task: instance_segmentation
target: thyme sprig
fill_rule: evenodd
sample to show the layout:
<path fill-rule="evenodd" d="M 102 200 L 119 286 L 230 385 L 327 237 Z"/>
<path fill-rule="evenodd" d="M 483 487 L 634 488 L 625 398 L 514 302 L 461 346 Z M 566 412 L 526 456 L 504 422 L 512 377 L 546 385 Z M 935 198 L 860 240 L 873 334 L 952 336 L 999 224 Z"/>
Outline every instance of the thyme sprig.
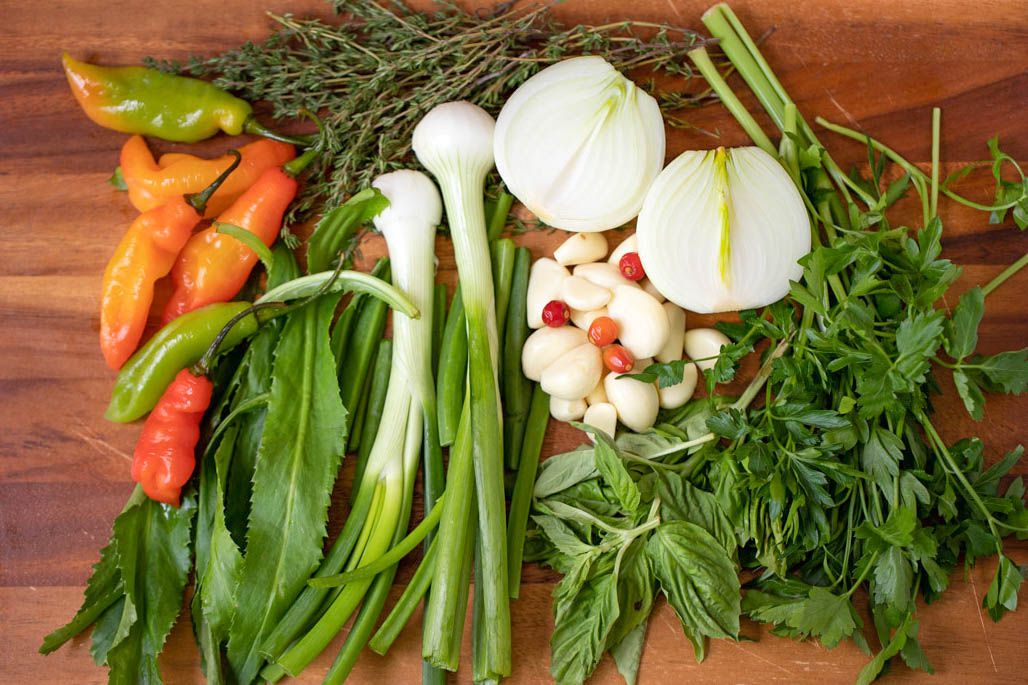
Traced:
<path fill-rule="evenodd" d="M 384 171 L 412 162 L 409 152 L 411 131 L 421 116 L 439 102 L 466 98 L 495 114 L 512 90 L 545 66 L 573 55 L 594 54 L 603 56 L 620 70 L 630 71 L 650 88 L 673 124 L 682 125 L 681 110 L 715 99 L 701 79 L 689 90 L 693 73 L 685 53 L 707 41 L 694 31 L 665 24 L 631 20 L 592 26 L 563 27 L 550 16 L 548 5 L 516 10 L 506 3 L 487 13 L 467 11 L 446 2 L 434 13 L 416 12 L 398 0 L 333 0 L 332 6 L 343 19 L 340 24 L 268 13 L 277 28 L 265 41 L 248 43 L 213 57 L 191 59 L 187 64 L 149 61 L 158 68 L 214 78 L 215 83 L 249 100 L 269 102 L 276 118 L 297 118 L 303 109 L 319 112 L 324 120 L 324 152 L 294 209 L 294 219 L 308 216 L 313 208 L 336 205 Z M 675 90 L 661 91 L 657 84 L 669 76 L 677 76 Z"/>

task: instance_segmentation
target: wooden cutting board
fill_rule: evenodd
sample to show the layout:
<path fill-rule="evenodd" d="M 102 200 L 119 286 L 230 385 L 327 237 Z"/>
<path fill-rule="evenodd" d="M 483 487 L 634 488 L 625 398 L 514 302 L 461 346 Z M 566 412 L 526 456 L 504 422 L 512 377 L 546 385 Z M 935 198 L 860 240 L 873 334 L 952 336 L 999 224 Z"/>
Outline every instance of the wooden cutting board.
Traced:
<path fill-rule="evenodd" d="M 78 639 L 47 659 L 35 654 L 43 634 L 70 618 L 80 602 L 82 586 L 130 489 L 129 460 L 139 427 L 108 424 L 101 417 L 113 379 L 97 349 L 99 286 L 103 265 L 136 211 L 106 184 L 125 136 L 95 127 L 76 107 L 59 68 L 60 50 L 111 64 L 137 62 L 145 55 L 176 58 L 212 53 L 267 34 L 266 9 L 327 16 L 327 7 L 314 1 L 232 0 L 156 3 L 137 0 L 24 2 L 1 0 L 0 5 L 0 283 L 0 398 L 0 683 L 104 683 L 107 675 L 90 661 L 87 640 Z M 943 106 L 943 159 L 959 163 L 986 157 L 985 140 L 997 133 L 1013 157 L 1028 162 L 1028 8 L 1022 0 L 997 0 L 882 3 L 865 0 L 738 0 L 732 4 L 753 33 L 775 29 L 766 42 L 766 56 L 808 119 L 816 115 L 865 129 L 916 161 L 928 159 L 930 106 Z M 745 642 L 715 642 L 706 663 L 697 665 L 671 611 L 662 604 L 651 621 L 640 683 L 849 683 L 867 659 L 849 644 L 830 650 L 776 638 L 754 624 L 744 625 Z M 979 608 L 993 569 L 988 562 L 968 574 L 957 574 L 941 602 L 919 610 L 922 643 L 938 671 L 934 679 L 897 665 L 887 682 L 1010 683 L 1026 681 L 1028 613 L 1022 610 L 995 626 Z M 986 281 L 1028 249 L 1028 236 L 1007 225 L 990 226 L 984 216 L 946 205 L 945 254 L 965 267 L 958 290 Z M 513 605 L 515 673 L 510 683 L 548 682 L 549 597 L 555 575 L 529 566 L 521 599 Z M 992 460 L 1025 438 L 1026 401 L 1016 398 L 991 398 L 986 420 L 976 425 L 961 409 L 951 386 L 944 384 L 937 420 L 947 440 L 981 434 Z M 697 28 L 706 0 L 570 0 L 554 10 L 564 21 L 600 23 L 625 18 L 676 22 Z M 990 297 L 980 343 L 983 353 L 1019 347 L 1028 340 L 1027 273 L 1022 273 Z M 419 630 L 411 626 L 387 658 L 366 654 L 352 675 L 354 683 L 413 683 L 419 679 Z M 668 144 L 669 158 L 686 148 L 745 143 L 743 133 L 718 106 L 689 114 L 698 131 L 675 132 Z M 188 623 L 183 619 L 172 634 L 162 661 L 167 684 L 202 683 Z M 555 427 L 547 437 L 544 454 L 553 454 L 581 443 L 580 433 Z M 862 146 L 824 136 L 843 166 L 867 160 Z M 549 253 L 561 236 L 535 233 L 522 238 L 537 256 Z M 318 683 L 337 652 L 338 640 L 301 679 Z M 448 244 L 440 240 L 441 273 L 452 283 L 454 265 Z M 603 661 L 593 682 L 620 682 L 610 661 Z M 983 199 L 990 193 L 988 173 L 968 186 Z M 1011 554 L 1020 563 L 1028 562 L 1027 545 L 1013 542 Z M 227 140 L 214 140 L 200 149 L 225 149 Z M 364 253 L 372 257 L 382 249 L 373 242 Z"/>

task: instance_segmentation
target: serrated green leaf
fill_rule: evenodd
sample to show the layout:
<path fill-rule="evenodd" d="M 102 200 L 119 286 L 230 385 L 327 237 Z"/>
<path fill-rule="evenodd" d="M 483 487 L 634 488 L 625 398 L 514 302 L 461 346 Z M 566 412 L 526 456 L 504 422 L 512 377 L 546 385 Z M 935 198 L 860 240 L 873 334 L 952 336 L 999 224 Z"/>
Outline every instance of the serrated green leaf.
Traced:
<path fill-rule="evenodd" d="M 1006 612 L 1016 610 L 1018 603 L 1018 593 L 1025 577 L 1025 568 L 1017 565 L 1007 556 L 1000 554 L 997 569 L 983 602 L 993 620 L 998 621 Z"/>
<path fill-rule="evenodd" d="M 196 509 L 195 493 L 184 495 L 178 509 L 146 498 L 122 513 L 113 525 L 118 565 L 123 580 L 126 603 L 134 605 L 136 616 L 123 639 L 114 641 L 106 655 L 110 683 L 161 683 L 157 659 L 181 609 L 183 593 L 191 563 L 191 531 Z"/>
<path fill-rule="evenodd" d="M 952 357 L 959 360 L 972 354 L 977 346 L 978 336 L 978 328 L 984 313 L 984 291 L 979 287 L 974 287 L 962 294 L 954 310 L 948 327 L 944 345 L 947 353 Z"/>
<path fill-rule="evenodd" d="M 237 609 L 228 638 L 228 659 L 237 681 L 246 685 L 254 681 L 263 660 L 257 648 L 305 584 L 321 557 L 329 500 L 345 444 L 345 410 L 342 406 L 328 332 L 338 297 L 324 297 L 288 316 L 276 349 L 269 403 L 254 477 L 247 546 L 237 590 Z"/>
<path fill-rule="evenodd" d="M 1022 394 L 1028 387 L 1028 347 L 1023 349 L 1004 352 L 975 361 L 975 365 L 995 388 L 1009 394 Z"/>
<path fill-rule="evenodd" d="M 870 434 L 861 451 L 861 465 L 864 471 L 869 474 L 876 484 L 886 496 L 891 498 L 893 491 L 893 482 L 899 472 L 899 463 L 902 458 L 903 443 L 901 439 L 893 433 L 875 428 L 871 430 Z"/>
<path fill-rule="evenodd" d="M 874 581 L 872 586 L 874 601 L 879 604 L 886 604 L 900 611 L 906 611 L 911 604 L 912 592 L 913 568 L 901 549 L 893 546 L 887 549 L 879 555 L 875 563 L 873 575 Z"/>
<path fill-rule="evenodd" d="M 954 384 L 968 414 L 976 421 L 980 421 L 984 415 L 985 398 L 979 386 L 964 370 L 958 369 L 953 372 L 953 378 Z"/>

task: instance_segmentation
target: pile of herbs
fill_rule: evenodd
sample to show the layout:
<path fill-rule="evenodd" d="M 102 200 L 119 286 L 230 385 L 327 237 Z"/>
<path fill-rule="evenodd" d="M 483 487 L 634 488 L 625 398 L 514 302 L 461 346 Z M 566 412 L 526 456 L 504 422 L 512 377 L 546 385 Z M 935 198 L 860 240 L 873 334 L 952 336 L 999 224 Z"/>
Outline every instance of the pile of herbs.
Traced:
<path fill-rule="evenodd" d="M 446 1 L 435 12 L 418 12 L 399 0 L 329 0 L 335 12 L 345 17 L 341 24 L 270 14 L 278 29 L 267 38 L 212 57 L 193 59 L 186 65 L 148 60 L 155 67 L 213 78 L 215 83 L 250 101 L 267 101 L 276 118 L 297 119 L 306 111 L 318 112 L 324 123 L 323 153 L 292 212 L 303 217 L 322 204 L 335 205 L 383 172 L 410 164 L 410 136 L 420 117 L 438 103 L 466 99 L 495 114 L 512 91 L 542 68 L 569 57 L 585 54 L 601 55 L 621 71 L 636 71 L 656 80 L 666 76 L 686 85 L 693 75 L 685 54 L 705 41 L 696 31 L 671 25 L 629 20 L 600 25 L 562 26 L 551 18 L 548 4 L 523 9 L 504 2 L 491 11 L 468 11 Z M 644 85 L 658 97 L 669 124 L 686 125 L 675 113 L 712 99 L 709 89 L 660 91 L 652 80 Z"/>
<path fill-rule="evenodd" d="M 872 657 L 857 682 L 872 682 L 897 656 L 910 667 L 931 672 L 932 666 L 917 639 L 916 601 L 938 599 L 961 560 L 967 569 L 980 558 L 998 555 L 996 572 L 982 604 L 995 621 L 1016 607 L 1025 571 L 1002 552 L 1005 536 L 1028 537 L 1023 479 L 999 485 L 1023 454 L 1020 446 L 986 468 L 985 445 L 977 437 L 946 444 L 933 421 L 932 396 L 939 391 L 937 374 L 949 374 L 969 414 L 977 420 L 984 414 L 984 391 L 1021 394 L 1028 388 L 1028 348 L 987 356 L 975 353 L 987 296 L 1028 262 L 1027 254 L 985 286 L 969 289 L 949 311 L 942 299 L 961 271 L 941 254 L 942 222 L 937 212 L 939 194 L 991 213 L 993 222 L 1002 222 L 1009 210 L 1017 227 L 1028 225 L 1028 185 L 1017 163 L 990 141 L 991 165 L 997 184 L 995 204 L 987 207 L 963 198 L 949 187 L 973 166 L 939 181 L 939 111 L 932 118 L 933 163 L 928 174 L 868 136 L 819 120 L 824 128 L 867 143 L 869 173 L 843 175 L 779 84 L 734 15 L 718 7 L 703 19 L 783 134 L 776 150 L 700 51 L 690 57 L 757 144 L 781 159 L 806 198 L 814 232 L 814 249 L 802 260 L 803 276 L 785 300 L 717 326 L 732 339 L 705 375 L 708 396 L 664 416 L 655 428 L 643 434 L 626 433 L 544 461 L 535 487 L 530 557 L 564 574 L 555 591 L 551 670 L 559 683 L 582 683 L 608 650 L 628 683 L 635 682 L 648 619 L 658 592 L 666 596 L 701 661 L 707 638 L 739 638 L 740 615 L 773 625 L 773 633 L 795 639 L 815 638 L 830 648 L 849 638 Z M 718 385 L 734 380 L 743 357 L 759 353 L 762 367 L 738 400 L 719 395 Z M 886 214 L 911 187 L 921 201 L 922 227 L 893 225 Z M 638 378 L 668 386 L 681 381 L 684 362 L 650 365 Z M 879 648 L 873 652 L 855 605 L 865 587 Z M 741 594 L 739 571 L 752 579 Z"/>

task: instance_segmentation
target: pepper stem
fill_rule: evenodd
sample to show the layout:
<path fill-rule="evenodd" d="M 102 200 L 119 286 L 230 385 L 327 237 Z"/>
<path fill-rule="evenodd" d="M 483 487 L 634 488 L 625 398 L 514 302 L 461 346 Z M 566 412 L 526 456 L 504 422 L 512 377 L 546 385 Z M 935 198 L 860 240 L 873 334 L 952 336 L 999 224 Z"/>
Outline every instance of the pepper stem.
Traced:
<path fill-rule="evenodd" d="M 232 164 L 205 189 L 199 193 L 192 194 L 188 194 L 184 196 L 186 203 L 196 210 L 198 214 L 202 216 L 205 212 L 207 202 L 233 171 L 238 167 L 241 162 L 241 155 L 238 151 L 233 149 L 227 152 L 235 158 Z"/>
<path fill-rule="evenodd" d="M 308 147 L 314 144 L 318 138 L 312 135 L 306 135 L 292 136 L 280 133 L 270 129 L 259 123 L 252 114 L 245 122 L 243 128 L 244 132 L 254 135 L 258 135 L 269 139 L 304 147 Z"/>
<path fill-rule="evenodd" d="M 318 157 L 319 157 L 322 151 L 318 148 L 308 148 L 304 153 L 283 165 L 282 170 L 288 175 L 295 178 Z"/>

